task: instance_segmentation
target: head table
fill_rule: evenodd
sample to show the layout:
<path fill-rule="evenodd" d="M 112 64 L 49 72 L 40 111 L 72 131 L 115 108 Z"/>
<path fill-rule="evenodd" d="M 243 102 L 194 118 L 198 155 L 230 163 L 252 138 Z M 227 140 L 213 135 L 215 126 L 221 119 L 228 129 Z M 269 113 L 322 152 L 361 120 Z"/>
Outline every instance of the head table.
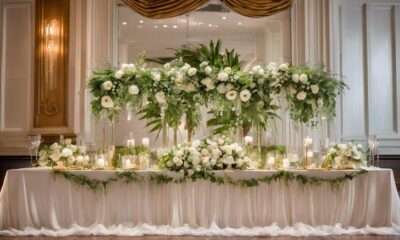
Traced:
<path fill-rule="evenodd" d="M 369 168 L 367 173 L 345 182 L 337 188 L 332 188 L 328 182 L 317 185 L 304 185 L 297 181 L 289 182 L 279 181 L 252 187 L 237 186 L 226 184 L 218 185 L 207 180 L 199 180 L 195 182 L 156 184 L 148 181 L 127 183 L 119 182 L 112 183 L 103 191 L 96 191 L 59 176 L 55 177 L 49 167 L 8 170 L 0 197 L 0 235 L 47 235 L 54 236 L 77 235 L 128 235 L 133 236 L 148 234 L 183 235 L 223 235 L 227 236 L 242 235 L 291 235 L 296 236 L 346 234 L 400 234 L 400 203 L 391 169 Z M 234 179 L 256 178 L 277 173 L 272 170 L 259 170 L 255 171 L 215 171 L 216 176 L 228 176 Z M 329 178 L 339 177 L 356 170 L 327 171 L 307 170 L 290 170 L 300 174 Z M 70 173 L 81 174 L 94 179 L 105 180 L 115 172 L 111 170 L 71 170 Z M 152 173 L 160 173 L 174 177 L 181 173 L 162 171 L 135 171 L 140 176 L 145 177 Z"/>

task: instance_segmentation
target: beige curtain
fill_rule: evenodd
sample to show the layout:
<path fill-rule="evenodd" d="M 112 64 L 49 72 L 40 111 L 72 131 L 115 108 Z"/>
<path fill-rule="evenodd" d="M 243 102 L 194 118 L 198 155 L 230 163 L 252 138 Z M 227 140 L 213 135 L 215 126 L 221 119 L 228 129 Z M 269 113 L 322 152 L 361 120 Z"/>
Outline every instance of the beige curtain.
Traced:
<path fill-rule="evenodd" d="M 137 0 L 121 0 L 138 13 L 148 18 L 159 19 L 173 17 L 187 13 L 196 9 L 207 2 L 209 0 Z M 294 0 L 220 0 L 234 11 L 242 15 L 249 17 L 263 17 L 275 14 L 289 7 Z"/>

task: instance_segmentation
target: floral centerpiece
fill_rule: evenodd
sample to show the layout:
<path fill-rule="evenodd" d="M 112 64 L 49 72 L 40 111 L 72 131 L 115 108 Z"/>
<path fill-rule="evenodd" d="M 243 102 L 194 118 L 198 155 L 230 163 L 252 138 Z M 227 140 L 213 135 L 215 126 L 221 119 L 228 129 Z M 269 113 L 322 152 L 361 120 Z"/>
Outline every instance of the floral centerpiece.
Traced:
<path fill-rule="evenodd" d="M 350 142 L 348 143 L 332 144 L 328 151 L 327 155 L 324 158 L 322 166 L 326 168 L 359 168 L 366 165 L 366 156 L 364 147 L 360 144 L 356 145 Z"/>
<path fill-rule="evenodd" d="M 182 144 L 162 156 L 160 163 L 161 168 L 173 171 L 183 172 L 187 175 L 190 176 L 198 174 L 202 175 L 213 170 L 236 169 L 245 169 L 250 164 L 250 160 L 248 156 L 246 156 L 244 149 L 236 143 L 234 143 L 224 136 L 215 136 L 212 138 L 208 138 L 201 140 L 196 140 L 191 143 Z"/>
<path fill-rule="evenodd" d="M 76 166 L 85 162 L 89 161 L 89 156 L 83 156 L 83 152 L 80 148 L 73 144 L 71 139 L 66 139 L 58 143 L 56 142 L 49 146 L 44 146 L 42 150 L 39 153 L 39 157 L 38 164 L 42 166 Z M 45 163 L 41 165 L 40 163 Z"/>

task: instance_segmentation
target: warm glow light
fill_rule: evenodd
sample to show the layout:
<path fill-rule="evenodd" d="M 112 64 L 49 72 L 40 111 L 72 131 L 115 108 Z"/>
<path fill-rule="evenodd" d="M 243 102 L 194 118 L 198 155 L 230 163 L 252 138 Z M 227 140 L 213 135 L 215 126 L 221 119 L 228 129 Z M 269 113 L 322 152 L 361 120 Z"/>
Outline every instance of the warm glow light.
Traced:
<path fill-rule="evenodd" d="M 165 24 L 164 23 L 163 27 L 166 28 L 169 26 Z"/>
<path fill-rule="evenodd" d="M 45 45 L 48 50 L 48 51 L 55 52 L 57 51 L 57 42 L 59 35 L 59 29 L 57 20 L 53 19 L 45 27 Z"/>
<path fill-rule="evenodd" d="M 122 22 L 122 25 L 127 25 L 127 22 Z"/>
<path fill-rule="evenodd" d="M 159 27 L 156 25 L 153 27 L 156 29 Z"/>
<path fill-rule="evenodd" d="M 242 22 L 238 22 L 239 27 L 240 26 L 243 25 Z"/>
<path fill-rule="evenodd" d="M 208 24 L 209 27 L 212 27 L 212 24 Z"/>
<path fill-rule="evenodd" d="M 144 23 L 144 21 L 142 20 L 140 20 L 139 23 Z"/>
<path fill-rule="evenodd" d="M 222 19 L 225 20 L 227 19 L 226 16 L 222 16 Z"/>
<path fill-rule="evenodd" d="M 173 25 L 173 29 L 174 27 L 175 29 L 179 27 L 177 25 Z"/>

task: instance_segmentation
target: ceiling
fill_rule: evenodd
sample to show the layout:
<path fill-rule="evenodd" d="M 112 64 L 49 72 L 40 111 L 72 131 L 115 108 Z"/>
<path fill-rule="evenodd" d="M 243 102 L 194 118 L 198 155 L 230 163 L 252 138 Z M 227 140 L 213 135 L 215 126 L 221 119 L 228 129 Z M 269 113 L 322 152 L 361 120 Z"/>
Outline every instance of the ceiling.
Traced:
<path fill-rule="evenodd" d="M 194 45 L 198 43 L 207 43 L 211 40 L 221 39 L 223 43 L 223 48 L 234 48 L 243 56 L 250 56 L 255 54 L 255 43 L 257 34 L 267 31 L 277 32 L 281 30 L 281 22 L 286 21 L 290 21 L 290 15 L 288 9 L 282 12 L 273 16 L 261 18 L 250 18 L 235 13 L 218 1 L 210 1 L 197 10 L 181 16 L 165 19 L 149 19 L 138 14 L 121 2 L 118 3 L 118 18 L 120 55 L 128 55 L 120 61 L 125 61 L 133 59 L 140 51 L 145 50 L 147 56 L 154 57 L 162 57 L 171 56 L 172 52 L 167 48 L 180 48 L 185 45 Z M 128 54 L 121 54 L 121 51 L 126 51 Z"/>

